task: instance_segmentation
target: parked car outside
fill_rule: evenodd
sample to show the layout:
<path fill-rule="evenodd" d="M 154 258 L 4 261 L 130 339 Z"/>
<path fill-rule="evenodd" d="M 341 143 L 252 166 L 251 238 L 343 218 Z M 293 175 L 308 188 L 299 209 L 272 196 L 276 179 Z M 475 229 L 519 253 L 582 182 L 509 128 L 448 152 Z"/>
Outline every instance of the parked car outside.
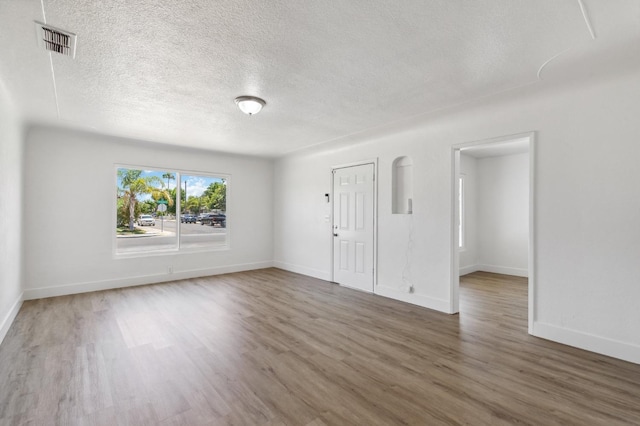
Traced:
<path fill-rule="evenodd" d="M 141 226 L 154 226 L 155 224 L 155 220 L 153 216 L 144 214 L 139 216 L 138 221 L 138 225 Z"/>
<path fill-rule="evenodd" d="M 181 215 L 181 220 L 180 218 L 181 223 L 196 223 L 197 218 L 196 217 L 196 216 L 188 214 L 183 214 L 185 215 Z"/>
<path fill-rule="evenodd" d="M 213 226 L 216 224 L 220 225 L 220 227 L 226 227 L 226 216 L 225 214 L 221 214 L 209 213 L 200 218 L 201 225 L 203 225 L 207 224 Z"/>

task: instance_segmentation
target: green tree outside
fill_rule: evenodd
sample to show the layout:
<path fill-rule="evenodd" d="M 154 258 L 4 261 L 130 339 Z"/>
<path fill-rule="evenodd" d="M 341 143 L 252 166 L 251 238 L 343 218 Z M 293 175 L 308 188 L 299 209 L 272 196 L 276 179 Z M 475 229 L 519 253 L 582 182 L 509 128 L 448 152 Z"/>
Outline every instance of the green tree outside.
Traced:
<path fill-rule="evenodd" d="M 203 193 L 202 197 L 206 199 L 206 205 L 210 210 L 214 210 L 226 211 L 226 187 L 224 179 L 222 182 L 215 182 L 209 185 L 209 187 Z"/>
<path fill-rule="evenodd" d="M 133 231 L 135 220 L 142 208 L 139 204 L 140 197 L 146 194 L 151 195 L 152 199 L 156 202 L 161 199 L 167 200 L 170 205 L 173 205 L 173 201 L 170 196 L 169 192 L 163 187 L 164 183 L 161 179 L 155 176 L 142 177 L 142 170 L 126 169 L 118 169 L 117 173 L 121 185 L 118 189 L 118 222 L 120 222 L 121 214 L 120 210 L 128 211 L 128 222 L 129 230 Z M 150 204 L 145 203 L 145 210 Z"/>
<path fill-rule="evenodd" d="M 169 172 L 165 173 L 162 176 L 163 179 L 167 179 L 167 189 L 168 189 L 170 185 L 170 181 L 176 179 L 174 174 Z"/>

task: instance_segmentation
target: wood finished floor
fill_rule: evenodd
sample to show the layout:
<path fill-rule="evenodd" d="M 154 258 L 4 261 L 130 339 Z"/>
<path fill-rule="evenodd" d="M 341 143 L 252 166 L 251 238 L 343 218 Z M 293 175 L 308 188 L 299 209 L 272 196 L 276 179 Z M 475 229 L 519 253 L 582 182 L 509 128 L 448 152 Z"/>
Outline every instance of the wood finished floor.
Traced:
<path fill-rule="evenodd" d="M 0 425 L 71 425 L 392 425 L 483 424 L 588 425 L 640 424 L 640 366 L 527 336 L 526 279 L 477 272 L 463 278 L 461 285 L 461 315 L 451 316 L 272 268 L 213 277 L 25 302 L 0 349 Z"/>

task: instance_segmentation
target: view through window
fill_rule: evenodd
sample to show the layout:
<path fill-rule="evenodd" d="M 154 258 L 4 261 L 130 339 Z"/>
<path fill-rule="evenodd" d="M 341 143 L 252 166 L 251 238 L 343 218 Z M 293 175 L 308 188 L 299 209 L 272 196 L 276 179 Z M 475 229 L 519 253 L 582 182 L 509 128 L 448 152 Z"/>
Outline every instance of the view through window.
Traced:
<path fill-rule="evenodd" d="M 164 170 L 146 170 L 142 168 L 117 167 L 116 224 L 116 254 L 150 253 L 160 251 L 191 249 L 212 249 L 228 247 L 227 200 L 228 177 Z"/>
<path fill-rule="evenodd" d="M 226 179 L 212 176 L 194 175 L 182 175 L 182 206 L 180 242 L 180 246 L 184 248 L 202 248 L 226 245 L 227 231 L 226 208 L 226 196 L 227 184 Z"/>

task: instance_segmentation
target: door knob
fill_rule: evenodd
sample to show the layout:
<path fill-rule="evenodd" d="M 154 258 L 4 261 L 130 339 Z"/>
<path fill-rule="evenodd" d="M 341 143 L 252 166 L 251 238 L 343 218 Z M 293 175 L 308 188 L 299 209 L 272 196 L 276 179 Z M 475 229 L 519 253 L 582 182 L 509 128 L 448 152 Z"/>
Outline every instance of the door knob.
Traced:
<path fill-rule="evenodd" d="M 333 233 L 333 236 L 336 237 L 339 235 L 337 233 Z"/>

